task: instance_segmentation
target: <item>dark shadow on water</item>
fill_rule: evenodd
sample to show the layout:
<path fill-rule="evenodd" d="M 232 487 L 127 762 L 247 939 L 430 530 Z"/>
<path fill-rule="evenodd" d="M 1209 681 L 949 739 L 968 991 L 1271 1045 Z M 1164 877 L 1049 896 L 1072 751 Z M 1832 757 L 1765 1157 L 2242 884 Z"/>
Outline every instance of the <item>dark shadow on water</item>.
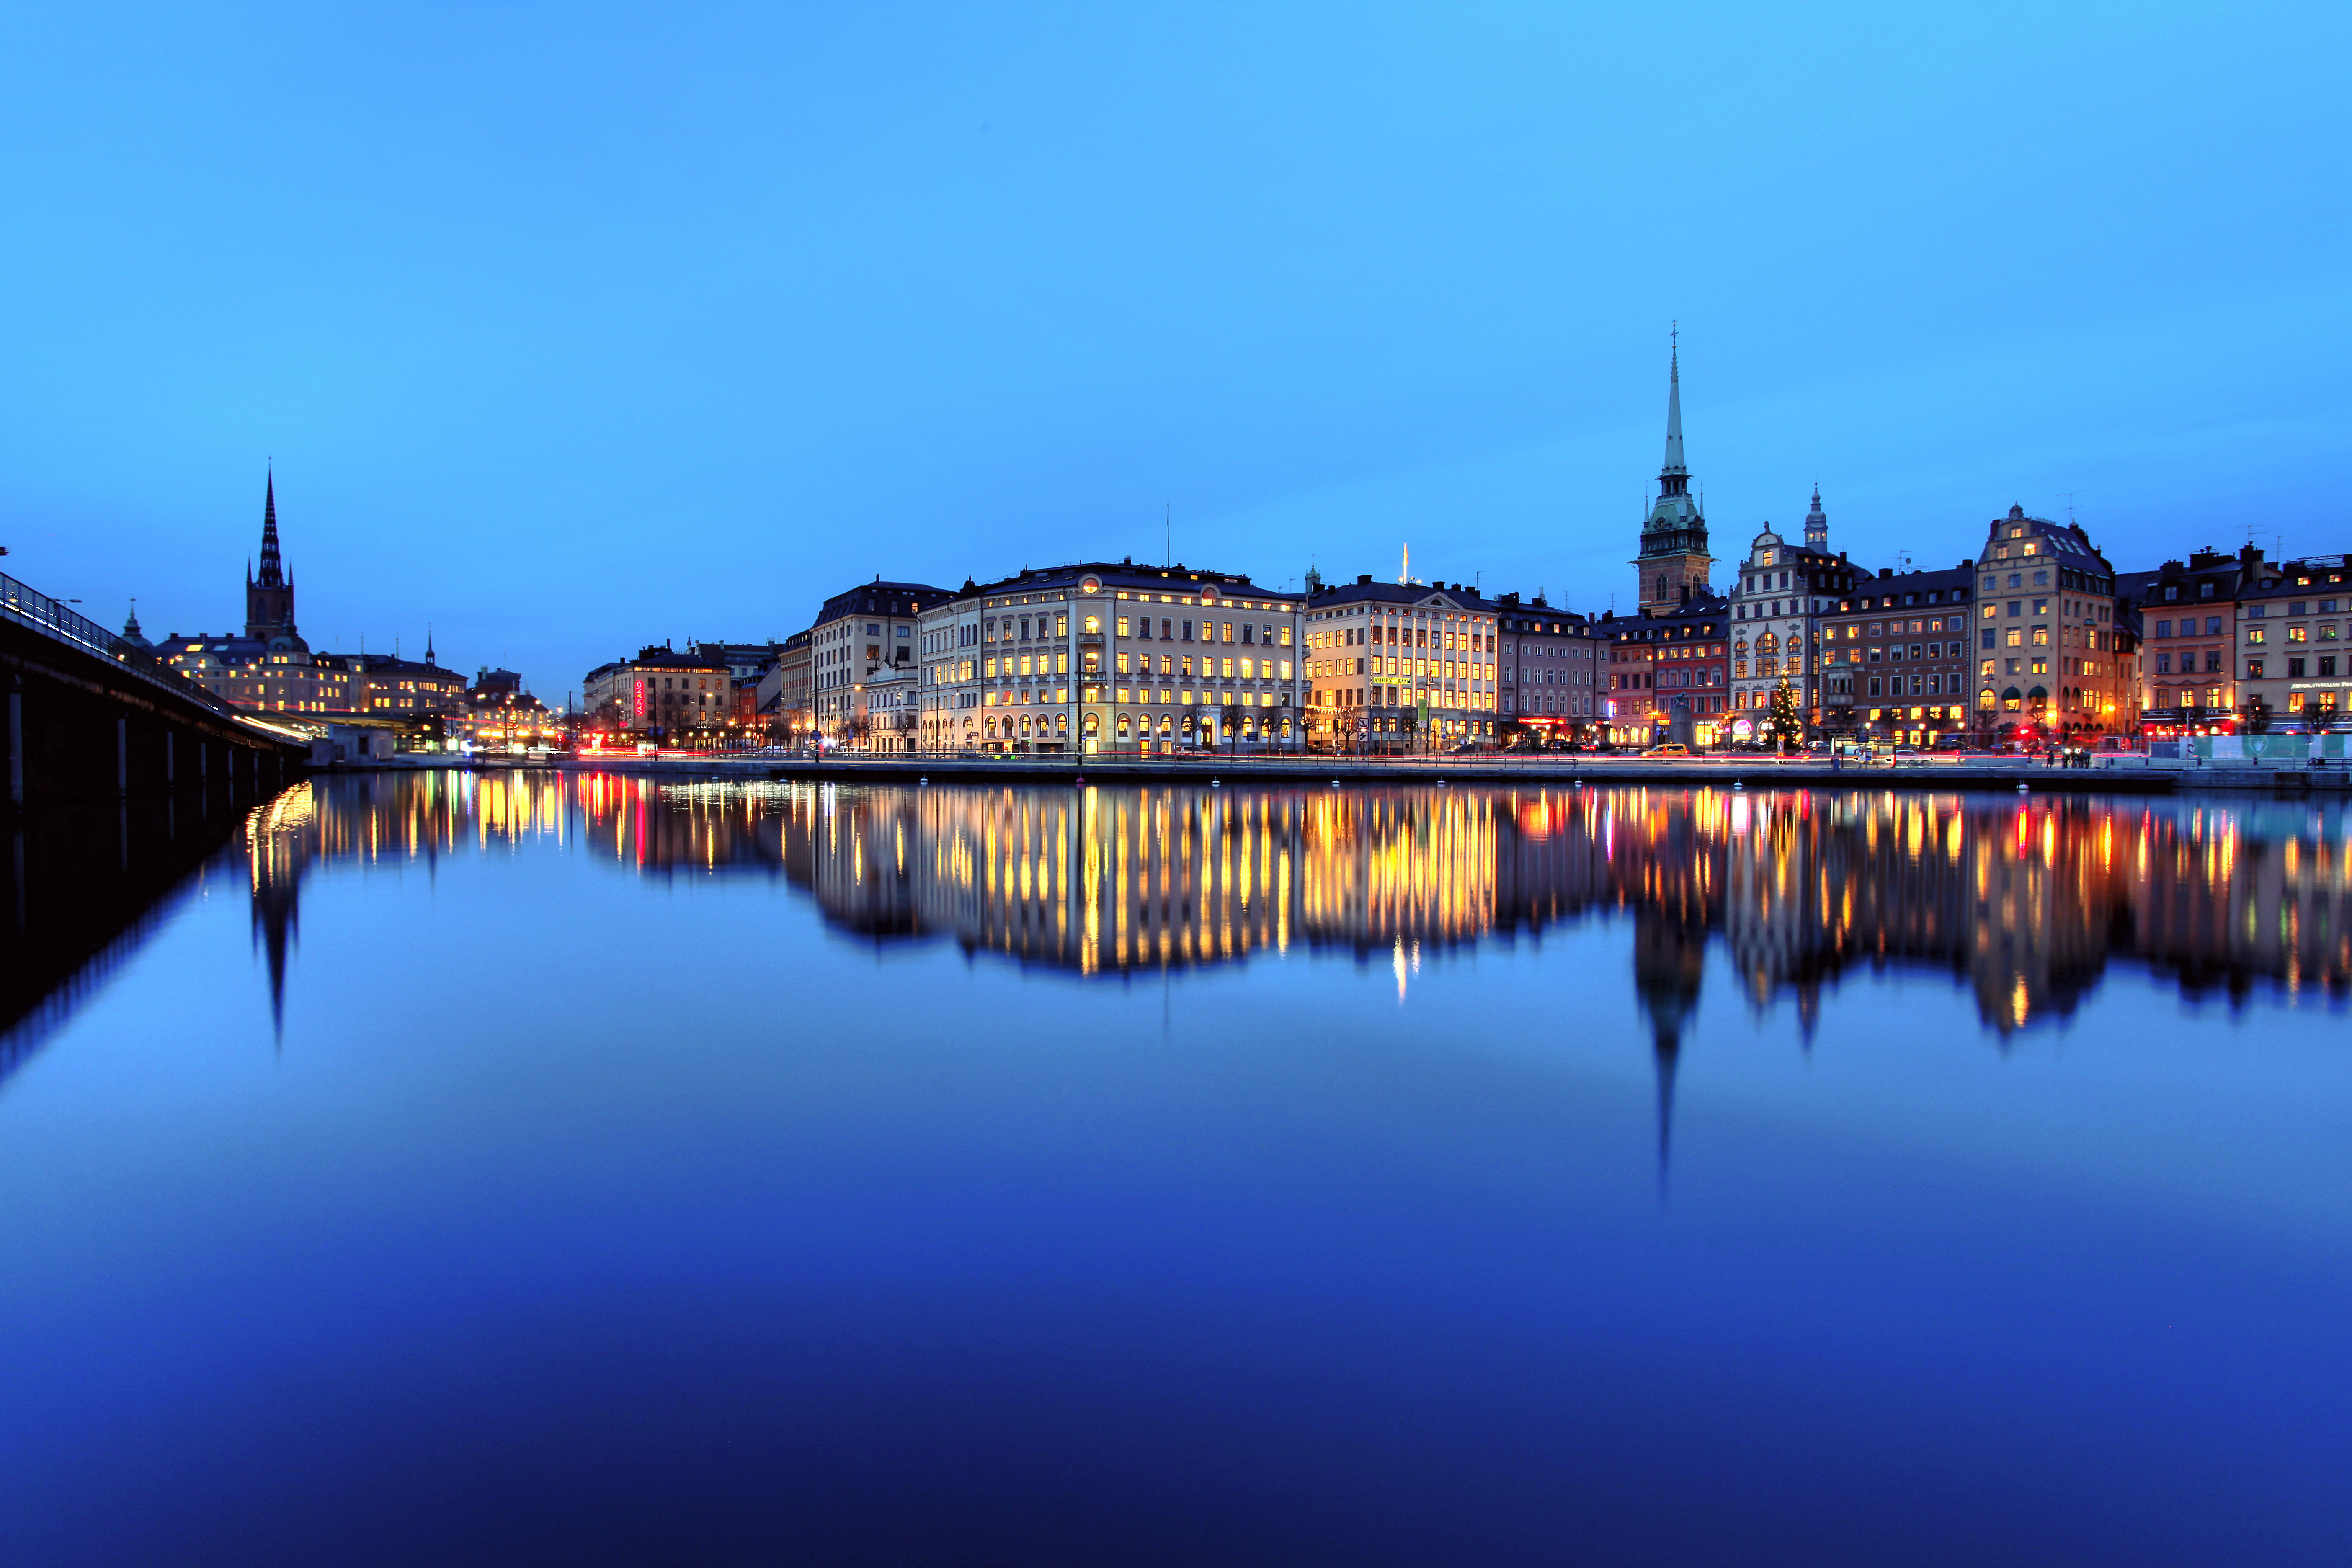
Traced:
<path fill-rule="evenodd" d="M 170 917 L 208 864 L 227 850 L 253 805 L 251 792 L 224 785 L 112 803 L 50 805 L 20 815 L 9 826 L 9 906 L 0 952 L 0 1079 L 11 1073 L 110 978 Z M 282 984 L 286 958 L 283 932 L 269 933 L 273 985 Z"/>

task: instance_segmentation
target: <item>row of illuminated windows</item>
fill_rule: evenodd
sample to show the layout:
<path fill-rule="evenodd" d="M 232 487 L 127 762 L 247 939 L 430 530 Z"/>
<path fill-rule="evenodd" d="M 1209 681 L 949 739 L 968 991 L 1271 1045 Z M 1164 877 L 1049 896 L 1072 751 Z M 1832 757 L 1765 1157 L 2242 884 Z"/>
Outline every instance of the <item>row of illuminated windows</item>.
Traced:
<path fill-rule="evenodd" d="M 1370 645 L 1399 646 L 1443 651 L 1494 653 L 1496 640 L 1491 633 L 1452 631 L 1441 625 L 1402 626 L 1393 623 L 1360 627 L 1343 627 L 1308 634 L 1309 646 L 1322 647 Z"/>
<path fill-rule="evenodd" d="M 1495 667 L 1491 665 L 1430 658 L 1389 658 L 1371 656 L 1372 674 L 1404 675 L 1473 679 L 1492 679 Z M 1318 678 L 1361 673 L 1361 659 L 1310 660 L 1310 672 Z"/>

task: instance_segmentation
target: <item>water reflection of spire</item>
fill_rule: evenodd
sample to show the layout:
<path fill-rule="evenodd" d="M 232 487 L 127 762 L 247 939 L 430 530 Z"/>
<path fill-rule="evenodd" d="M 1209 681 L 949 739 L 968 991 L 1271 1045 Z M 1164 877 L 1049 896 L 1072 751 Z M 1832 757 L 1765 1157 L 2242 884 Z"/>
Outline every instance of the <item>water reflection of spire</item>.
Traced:
<path fill-rule="evenodd" d="M 289 959 L 299 930 L 299 885 L 314 851 L 312 836 L 306 831 L 312 820 L 316 795 L 307 781 L 286 791 L 252 812 L 247 820 L 246 848 L 250 878 L 252 941 L 265 953 L 274 1040 L 282 1044 Z"/>

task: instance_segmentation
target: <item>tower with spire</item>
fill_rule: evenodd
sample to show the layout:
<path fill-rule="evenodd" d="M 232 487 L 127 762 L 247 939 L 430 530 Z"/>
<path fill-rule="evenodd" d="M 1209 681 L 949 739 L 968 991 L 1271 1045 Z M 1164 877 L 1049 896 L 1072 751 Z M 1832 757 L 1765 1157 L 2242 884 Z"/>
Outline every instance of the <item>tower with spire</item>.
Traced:
<path fill-rule="evenodd" d="M 267 479 L 258 574 L 248 563 L 246 587 L 247 611 L 246 636 L 272 650 L 309 652 L 295 626 L 294 581 L 283 569 L 275 509 L 273 471 Z"/>
<path fill-rule="evenodd" d="M 1670 351 L 1670 378 L 1664 455 L 1659 479 L 1659 493 L 1642 528 L 1640 552 L 1634 562 L 1638 575 L 1636 603 L 1643 614 L 1671 614 L 1689 600 L 1707 594 L 1712 563 L 1706 522 L 1699 502 L 1689 494 L 1689 472 L 1685 462 L 1679 392 L 1678 329 Z"/>
<path fill-rule="evenodd" d="M 1828 524 L 1822 504 L 1818 482 L 1812 491 L 1811 509 L 1805 520 L 1804 542 L 1806 548 L 1826 554 L 1828 551 Z"/>

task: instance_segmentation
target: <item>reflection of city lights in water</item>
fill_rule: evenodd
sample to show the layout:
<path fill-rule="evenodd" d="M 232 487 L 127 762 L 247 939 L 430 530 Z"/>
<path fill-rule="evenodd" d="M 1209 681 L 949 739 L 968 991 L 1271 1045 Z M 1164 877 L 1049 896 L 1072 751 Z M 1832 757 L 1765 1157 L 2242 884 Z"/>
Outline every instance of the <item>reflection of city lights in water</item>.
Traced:
<path fill-rule="evenodd" d="M 298 785 L 251 815 L 243 848 L 254 895 L 291 915 L 289 890 L 311 861 L 579 847 L 653 877 L 768 876 L 808 892 L 829 922 L 877 939 L 942 940 L 1050 971 L 1110 975 L 1335 951 L 1389 964 L 1400 1005 L 1409 998 L 1425 944 L 1435 952 L 1590 915 L 1634 923 L 1643 1005 L 1660 1016 L 1689 1015 L 1707 945 L 1721 942 L 1755 1002 L 1788 994 L 1809 1015 L 1851 967 L 1906 964 L 1957 975 L 2000 1030 L 2066 1017 L 2114 956 L 2130 955 L 2196 994 L 2267 979 L 2285 994 L 2341 998 L 2352 971 L 2344 807 L 2180 806 L 2053 796 L 2019 803 L 1931 793 L 1591 790 L 1558 800 L 1520 791 L 992 787 L 912 789 L 810 783 L 687 783 L 522 772 L 498 775 L 364 775 Z"/>

